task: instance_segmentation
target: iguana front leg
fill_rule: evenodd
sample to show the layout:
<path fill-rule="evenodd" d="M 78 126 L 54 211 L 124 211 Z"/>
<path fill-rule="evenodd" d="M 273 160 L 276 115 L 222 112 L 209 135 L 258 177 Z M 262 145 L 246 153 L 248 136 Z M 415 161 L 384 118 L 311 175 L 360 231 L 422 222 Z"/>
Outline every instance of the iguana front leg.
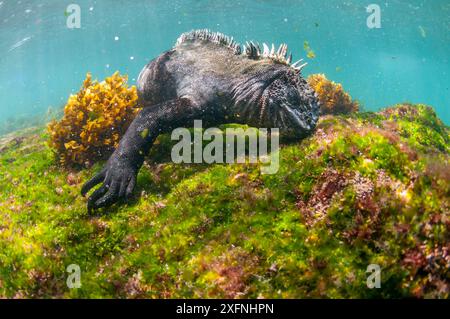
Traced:
<path fill-rule="evenodd" d="M 188 98 L 179 98 L 159 104 L 155 106 L 145 108 L 139 113 L 130 126 L 121 140 L 118 147 L 110 157 L 105 166 L 99 173 L 83 185 L 81 192 L 83 196 L 92 188 L 103 181 L 103 185 L 93 192 L 88 201 L 88 211 L 99 208 L 110 206 L 121 198 L 125 198 L 130 196 L 135 188 L 137 175 L 146 155 L 159 134 L 167 132 L 174 128 L 184 125 L 188 125 L 201 113 L 201 109 Z"/>

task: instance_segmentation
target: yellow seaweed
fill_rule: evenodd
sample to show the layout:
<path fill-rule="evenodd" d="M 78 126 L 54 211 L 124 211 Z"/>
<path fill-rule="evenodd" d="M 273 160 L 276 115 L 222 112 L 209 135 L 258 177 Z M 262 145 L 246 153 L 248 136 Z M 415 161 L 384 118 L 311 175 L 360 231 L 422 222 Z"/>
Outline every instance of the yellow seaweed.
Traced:
<path fill-rule="evenodd" d="M 66 166 L 85 165 L 92 165 L 95 161 L 106 158 L 111 154 L 128 127 L 139 111 L 137 107 L 137 95 L 136 86 L 127 86 L 127 77 L 116 72 L 111 76 L 107 78 L 102 82 L 93 81 L 90 73 L 88 73 L 79 92 L 74 95 L 70 95 L 64 109 L 64 117 L 59 121 L 53 121 L 47 126 L 50 137 L 49 145 L 53 148 L 61 163 Z"/>
<path fill-rule="evenodd" d="M 359 104 L 357 101 L 353 101 L 350 95 L 344 91 L 342 85 L 329 80 L 328 80 L 324 74 L 313 74 L 308 77 L 308 82 L 310 86 L 314 89 L 318 96 L 320 103 L 320 114 L 347 114 L 353 112 L 357 112 L 359 109 Z"/>

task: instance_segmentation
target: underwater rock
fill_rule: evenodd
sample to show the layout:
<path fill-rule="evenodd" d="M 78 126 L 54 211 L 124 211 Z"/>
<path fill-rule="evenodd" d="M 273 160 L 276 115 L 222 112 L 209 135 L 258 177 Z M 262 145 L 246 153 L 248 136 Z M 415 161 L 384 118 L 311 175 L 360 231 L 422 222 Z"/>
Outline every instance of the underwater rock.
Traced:
<path fill-rule="evenodd" d="M 22 146 L 9 148 L 0 154 L 0 216 L 0 297 L 136 297 L 189 298 L 203 297 L 226 298 L 394 298 L 398 297 L 449 298 L 449 241 L 450 146 L 449 129 L 439 119 L 432 108 L 422 105 L 401 104 L 381 111 L 322 116 L 314 134 L 300 142 L 284 145 L 280 151 L 280 170 L 275 175 L 261 175 L 257 164 L 209 165 L 178 165 L 157 156 L 170 148 L 170 138 L 162 135 L 141 171 L 138 193 L 128 205 L 112 207 L 94 216 L 86 216 L 84 199 L 78 197 L 80 184 L 66 185 L 74 173 L 58 166 L 46 141 L 48 134 L 24 133 Z M 81 289 L 68 289 L 60 271 L 73 262 L 83 268 Z M 381 267 L 381 289 L 368 289 L 366 269 L 372 263 Z M 86 180 L 96 167 L 82 170 L 76 176 Z M 14 164 L 7 161 L 16 157 Z M 64 190 L 58 195 L 54 190 Z"/>

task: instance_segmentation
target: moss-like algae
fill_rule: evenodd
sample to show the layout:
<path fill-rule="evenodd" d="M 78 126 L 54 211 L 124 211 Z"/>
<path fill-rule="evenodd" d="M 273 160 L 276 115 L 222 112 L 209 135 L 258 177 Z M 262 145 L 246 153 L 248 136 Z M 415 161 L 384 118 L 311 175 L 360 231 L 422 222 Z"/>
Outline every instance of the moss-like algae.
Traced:
<path fill-rule="evenodd" d="M 103 210 L 90 217 L 86 211 L 86 200 L 79 195 L 82 183 L 101 167 L 101 163 L 81 171 L 69 171 L 60 167 L 46 143 L 48 137 L 43 128 L 22 132 L 0 139 L 0 297 L 92 297 L 154 297 L 299 298 L 448 297 L 449 241 L 449 132 L 430 107 L 401 105 L 381 112 L 322 117 L 314 135 L 300 142 L 282 146 L 280 153 L 280 171 L 274 175 L 261 175 L 257 164 L 213 165 L 179 165 L 165 161 L 157 150 L 170 150 L 168 136 L 162 136 L 139 174 L 138 189 L 129 203 Z M 366 284 L 368 264 L 378 264 L 381 268 L 381 289 L 369 289 Z M 81 289 L 68 289 L 66 266 L 77 263 L 81 268 Z"/>

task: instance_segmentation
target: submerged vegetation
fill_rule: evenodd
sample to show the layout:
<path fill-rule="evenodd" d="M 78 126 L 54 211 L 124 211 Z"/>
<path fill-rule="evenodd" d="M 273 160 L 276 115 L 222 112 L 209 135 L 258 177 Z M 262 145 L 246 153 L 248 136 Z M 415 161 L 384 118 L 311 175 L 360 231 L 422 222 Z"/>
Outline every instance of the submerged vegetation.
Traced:
<path fill-rule="evenodd" d="M 86 201 L 79 195 L 81 184 L 101 166 L 80 171 L 69 171 L 57 165 L 57 160 L 47 145 L 48 133 L 39 128 L 1 138 L 0 147 L 0 296 L 7 297 L 252 297 L 274 298 L 283 297 L 435 297 L 448 298 L 449 240 L 449 133 L 430 108 L 423 106 L 401 105 L 381 112 L 322 117 L 314 135 L 298 143 L 282 146 L 279 173 L 274 175 L 261 175 L 257 165 L 177 165 L 155 157 L 168 147 L 168 138 L 163 135 L 140 173 L 137 192 L 131 202 L 89 216 L 85 210 Z M 81 268 L 81 289 L 69 289 L 66 285 L 66 266 L 77 263 Z M 381 268 L 381 289 L 368 289 L 366 285 L 368 264 L 378 264 Z"/>
<path fill-rule="evenodd" d="M 309 84 L 316 92 L 318 96 L 320 103 L 320 112 L 322 115 L 329 114 L 346 114 L 359 111 L 359 103 L 352 100 L 349 94 L 344 91 L 342 85 L 329 80 L 328 80 L 324 74 L 314 74 L 309 76 L 307 80 Z"/>
<path fill-rule="evenodd" d="M 275 175 L 261 175 L 258 164 L 175 164 L 170 161 L 171 136 L 160 136 L 138 176 L 138 187 L 131 201 L 89 215 L 86 210 L 86 199 L 80 196 L 81 185 L 101 167 L 102 161 L 83 169 L 60 165 L 60 158 L 79 164 L 101 158 L 97 152 L 114 146 L 136 110 L 131 108 L 135 101 L 135 89 L 124 86 L 125 79 L 115 74 L 108 83 L 92 83 L 89 75 L 79 94 L 71 97 L 62 122 L 51 124 L 49 132 L 39 127 L 0 137 L 0 297 L 80 297 L 243 298 L 298 298 L 449 297 L 449 194 L 450 190 L 449 147 L 449 131 L 429 106 L 403 104 L 374 113 L 370 112 L 322 116 L 314 134 L 299 142 L 282 146 L 280 153 L 280 170 Z M 381 289 L 369 289 L 366 284 L 367 268 L 371 263 L 381 266 Z M 73 263 L 81 267 L 81 289 L 68 289 L 66 268 Z M 347 106 L 334 109 L 328 104 L 325 113 L 355 110 L 355 104 L 347 99 L 340 87 L 334 87 L 333 101 L 344 101 Z M 118 103 L 113 117 L 108 105 L 112 99 Z M 57 149 L 57 154 L 48 144 L 49 138 Z M 129 114 L 125 121 L 118 121 L 125 114 Z"/>
<path fill-rule="evenodd" d="M 67 166 L 80 165 L 89 165 L 108 156 L 118 145 L 120 139 L 139 111 L 136 106 L 137 98 L 136 86 L 129 87 L 126 83 L 128 79 L 117 72 L 101 82 L 93 81 L 88 73 L 79 92 L 75 95 L 70 96 L 64 110 L 64 115 L 60 122 L 53 120 L 48 126 L 50 137 L 50 145 L 55 151 L 60 159 L 61 163 Z"/>
<path fill-rule="evenodd" d="M 13 116 L 0 120 L 0 136 L 6 135 L 6 134 L 31 127 L 44 126 L 52 119 L 61 117 L 62 112 L 61 107 L 55 108 L 49 107 L 46 113 L 40 115 L 34 114 L 20 114 Z"/>

